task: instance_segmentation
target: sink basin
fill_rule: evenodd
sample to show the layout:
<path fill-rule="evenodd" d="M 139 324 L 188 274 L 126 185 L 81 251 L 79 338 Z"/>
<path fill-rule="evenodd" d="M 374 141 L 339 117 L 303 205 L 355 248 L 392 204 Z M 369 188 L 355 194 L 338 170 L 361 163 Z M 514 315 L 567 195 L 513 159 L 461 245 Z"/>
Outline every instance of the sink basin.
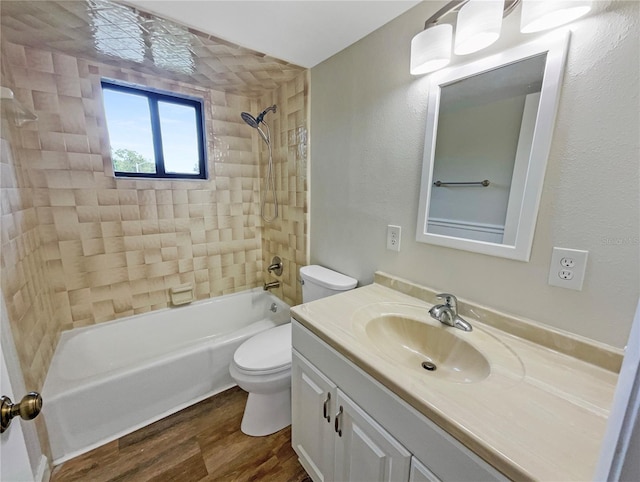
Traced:
<path fill-rule="evenodd" d="M 518 383 L 524 376 L 525 371 L 521 360 L 514 351 L 490 333 L 490 329 L 469 318 L 474 330 L 467 332 L 445 325 L 431 318 L 428 312 L 430 306 L 395 302 L 376 302 L 355 311 L 352 320 L 352 333 L 361 343 L 363 348 L 392 366 L 394 370 L 403 370 L 403 374 L 410 374 L 422 382 L 427 383 L 431 381 L 462 384 L 489 383 L 496 388 L 506 388 Z"/>
<path fill-rule="evenodd" d="M 456 334 L 451 329 L 426 323 L 417 319 L 397 314 L 387 314 L 373 318 L 364 325 L 364 333 L 376 347 L 405 367 L 425 374 L 423 375 L 460 383 L 471 383 L 481 381 L 488 377 L 491 371 L 489 361 L 479 350 Z"/>

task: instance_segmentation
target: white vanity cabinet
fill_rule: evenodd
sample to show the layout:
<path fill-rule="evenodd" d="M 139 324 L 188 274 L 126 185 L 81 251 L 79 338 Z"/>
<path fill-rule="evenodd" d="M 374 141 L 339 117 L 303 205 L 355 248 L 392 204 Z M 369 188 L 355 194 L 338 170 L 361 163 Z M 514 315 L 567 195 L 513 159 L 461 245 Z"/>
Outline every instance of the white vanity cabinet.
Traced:
<path fill-rule="evenodd" d="M 337 387 L 318 370 L 305 360 L 294 350 L 292 358 L 292 445 L 305 469 L 315 482 L 326 482 L 334 480 L 334 466 L 335 440 L 337 436 L 334 429 L 335 402 L 337 395 Z"/>
<path fill-rule="evenodd" d="M 315 481 L 408 481 L 409 475 L 411 454 L 323 374 L 294 350 L 292 364 L 292 444 L 300 458 L 302 464 Z"/>
<path fill-rule="evenodd" d="M 315 482 L 371 482 L 375 481 L 414 482 L 436 482 L 440 480 L 473 481 L 506 481 L 505 477 L 404 401 L 292 318 L 293 355 L 292 360 L 292 444 L 303 466 Z"/>
<path fill-rule="evenodd" d="M 411 465 L 410 470 L 409 482 L 440 482 L 440 480 L 426 467 L 421 463 L 414 457 L 412 457 Z"/>
<path fill-rule="evenodd" d="M 340 481 L 407 481 L 409 474 L 411 455 L 406 449 L 338 388 L 337 404 L 338 408 L 337 417 L 338 436 L 336 440 L 335 467 L 334 479 Z"/>

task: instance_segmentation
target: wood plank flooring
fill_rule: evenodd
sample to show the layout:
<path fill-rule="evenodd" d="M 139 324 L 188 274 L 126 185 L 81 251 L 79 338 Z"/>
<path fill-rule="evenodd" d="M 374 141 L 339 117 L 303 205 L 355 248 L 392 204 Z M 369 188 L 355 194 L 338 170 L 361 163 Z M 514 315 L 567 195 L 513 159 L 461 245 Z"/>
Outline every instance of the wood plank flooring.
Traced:
<path fill-rule="evenodd" d="M 239 430 L 247 394 L 239 388 L 235 387 L 121 438 L 55 467 L 50 482 L 87 481 L 96 482 L 119 481 L 163 481 L 195 482 L 224 481 L 263 481 L 301 482 L 308 479 L 292 448 L 290 427 L 267 437 L 249 437 Z"/>

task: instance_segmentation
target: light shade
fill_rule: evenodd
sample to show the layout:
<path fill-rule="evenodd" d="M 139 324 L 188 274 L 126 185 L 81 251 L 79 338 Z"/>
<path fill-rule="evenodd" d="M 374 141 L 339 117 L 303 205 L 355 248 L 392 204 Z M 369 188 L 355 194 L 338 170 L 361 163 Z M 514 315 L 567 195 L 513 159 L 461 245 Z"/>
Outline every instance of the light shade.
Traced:
<path fill-rule="evenodd" d="M 430 27 L 415 35 L 411 42 L 411 51 L 410 74 L 417 75 L 423 74 L 437 70 L 445 66 L 450 62 L 453 31 L 452 25 L 448 24 L 440 24 L 435 26 Z"/>
<path fill-rule="evenodd" d="M 591 0 L 523 0 L 521 18 L 521 32 L 528 33 L 549 29 L 568 23 L 588 13 L 591 9 Z"/>
<path fill-rule="evenodd" d="M 458 55 L 463 55 L 472 53 L 480 50 L 492 44 L 499 38 L 502 24 L 504 0 L 471 0 L 461 8 L 458 14 L 456 30 L 454 53 Z"/>

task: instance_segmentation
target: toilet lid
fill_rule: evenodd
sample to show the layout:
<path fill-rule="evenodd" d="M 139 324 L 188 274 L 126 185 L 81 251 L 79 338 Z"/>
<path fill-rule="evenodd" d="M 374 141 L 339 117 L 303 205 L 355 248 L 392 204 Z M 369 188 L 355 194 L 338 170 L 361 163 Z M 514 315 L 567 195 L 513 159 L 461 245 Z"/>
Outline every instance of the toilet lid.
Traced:
<path fill-rule="evenodd" d="M 290 365 L 292 360 L 292 350 L 291 327 L 291 323 L 287 323 L 267 330 L 252 337 L 240 345 L 240 347 L 235 351 L 233 359 L 237 367 L 246 371 L 270 371 Z"/>
<path fill-rule="evenodd" d="M 357 280 L 338 272 L 329 269 L 319 265 L 308 265 L 300 268 L 300 275 L 303 280 L 312 282 L 318 285 L 332 290 L 341 291 L 349 290 L 355 288 L 358 282 Z"/>

